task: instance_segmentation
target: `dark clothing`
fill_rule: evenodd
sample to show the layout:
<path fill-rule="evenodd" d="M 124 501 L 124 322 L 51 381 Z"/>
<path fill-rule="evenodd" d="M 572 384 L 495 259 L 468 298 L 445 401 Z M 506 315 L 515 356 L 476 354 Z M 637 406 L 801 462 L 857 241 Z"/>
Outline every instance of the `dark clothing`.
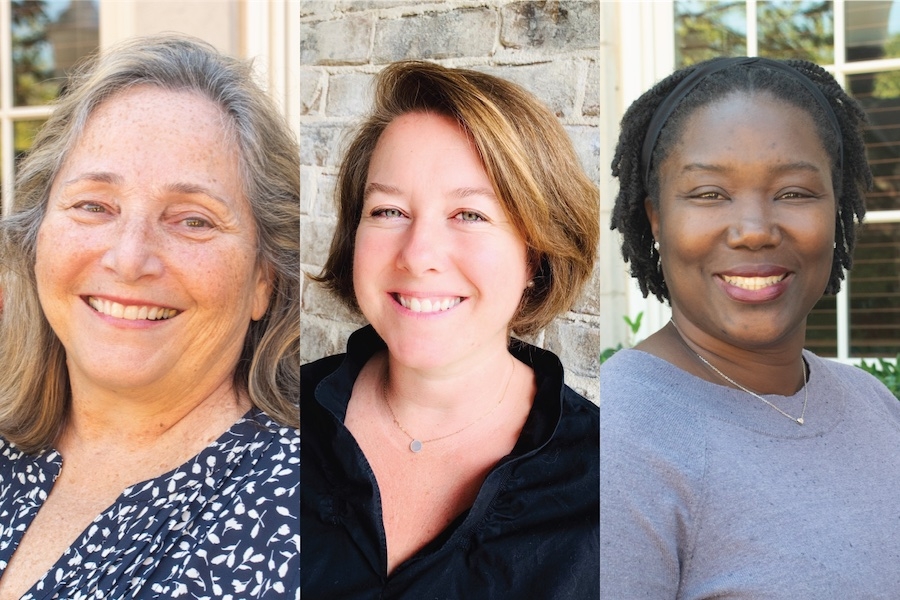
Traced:
<path fill-rule="evenodd" d="M 21 600 L 96 600 L 197 598 L 281 600 L 299 598 L 299 528 L 296 514 L 300 439 L 298 429 L 281 426 L 258 409 L 252 409 L 214 442 L 187 462 L 163 475 L 128 487 L 111 506 L 102 512 L 24 596 Z M 6 567 L 23 536 L 46 499 L 63 468 L 63 458 L 55 449 L 35 455 L 27 455 L 0 437 L 0 574 Z"/>
<path fill-rule="evenodd" d="M 555 354 L 514 340 L 509 348 L 514 356 L 534 370 L 538 389 L 531 412 L 513 450 L 490 471 L 473 504 L 423 549 L 386 576 L 387 553 L 378 486 L 373 473 L 358 444 L 343 423 L 354 382 L 365 363 L 385 345 L 371 327 L 366 327 L 351 335 L 347 354 L 328 357 L 304 366 L 301 373 L 301 568 L 301 585 L 305 597 L 317 600 L 400 599 L 418 600 L 467 599 L 591 600 L 599 598 L 599 409 L 563 384 L 562 366 Z"/>

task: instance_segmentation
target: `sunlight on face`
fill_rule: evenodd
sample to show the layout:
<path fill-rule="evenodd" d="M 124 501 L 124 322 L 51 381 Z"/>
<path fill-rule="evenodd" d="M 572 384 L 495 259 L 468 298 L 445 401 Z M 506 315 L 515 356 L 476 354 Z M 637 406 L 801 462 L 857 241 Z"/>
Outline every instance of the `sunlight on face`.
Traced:
<path fill-rule="evenodd" d="M 378 142 L 370 164 L 361 219 L 356 235 L 353 275 L 357 301 L 363 313 L 386 342 L 392 355 L 402 362 L 424 368 L 438 368 L 474 360 L 483 353 L 505 350 L 509 324 L 517 309 L 528 278 L 525 242 L 506 216 L 471 140 L 452 118 L 419 112 L 400 116 L 387 127 Z"/>
<path fill-rule="evenodd" d="M 99 386 L 105 389 L 134 389 L 157 385 L 183 386 L 185 381 L 229 377 L 237 361 L 249 323 L 265 313 L 270 288 L 264 272 L 258 267 L 254 221 L 239 178 L 237 146 L 224 130 L 221 110 L 208 100 L 188 92 L 174 92 L 141 85 L 111 97 L 96 109 L 54 182 L 38 238 L 36 272 L 40 302 L 51 326 L 65 347 L 72 384 Z"/>

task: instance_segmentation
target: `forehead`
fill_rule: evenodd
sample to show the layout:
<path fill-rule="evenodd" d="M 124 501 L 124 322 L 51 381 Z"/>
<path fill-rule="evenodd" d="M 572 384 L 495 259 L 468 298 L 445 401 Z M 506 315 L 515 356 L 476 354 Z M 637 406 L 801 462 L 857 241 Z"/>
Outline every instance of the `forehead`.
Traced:
<path fill-rule="evenodd" d="M 157 167 L 160 175 L 165 175 L 171 166 L 180 166 L 182 170 L 200 163 L 207 168 L 224 161 L 236 168 L 240 150 L 229 126 L 229 119 L 218 105 L 196 92 L 164 89 L 153 85 L 139 85 L 114 94 L 95 108 L 86 121 L 84 128 L 76 138 L 63 166 L 63 170 L 89 166 L 93 169 L 122 168 L 127 164 L 141 164 L 144 169 L 150 171 Z"/>
<path fill-rule="evenodd" d="M 377 140 L 373 154 L 373 161 L 378 154 L 384 155 L 391 149 L 398 146 L 415 146 L 425 148 L 440 146 L 456 149 L 466 149 L 476 153 L 471 137 L 463 125 L 451 117 L 438 113 L 417 111 L 402 114 L 393 119 L 383 130 Z"/>
<path fill-rule="evenodd" d="M 673 153 L 708 156 L 727 155 L 750 161 L 759 158 L 762 152 L 770 156 L 814 155 L 816 159 L 828 159 L 828 153 L 818 126 L 810 113 L 794 104 L 778 98 L 767 92 L 733 92 L 717 100 L 699 107 L 685 118 L 673 148 Z"/>

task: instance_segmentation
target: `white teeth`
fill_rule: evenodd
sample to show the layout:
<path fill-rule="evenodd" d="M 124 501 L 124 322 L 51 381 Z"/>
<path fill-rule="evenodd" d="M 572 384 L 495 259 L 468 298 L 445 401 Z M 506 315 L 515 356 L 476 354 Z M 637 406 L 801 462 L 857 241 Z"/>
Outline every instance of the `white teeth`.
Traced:
<path fill-rule="evenodd" d="M 782 275 L 766 277 L 744 277 L 723 275 L 722 277 L 727 283 L 743 289 L 755 291 L 775 284 L 782 280 L 787 275 Z"/>
<path fill-rule="evenodd" d="M 462 301 L 462 297 L 428 298 L 421 299 L 414 297 L 409 298 L 396 294 L 395 296 L 401 305 L 413 312 L 420 313 L 430 313 L 446 311 L 456 306 Z"/>
<path fill-rule="evenodd" d="M 176 309 L 158 307 L 156 306 L 143 306 L 131 305 L 127 306 L 104 299 L 100 299 L 93 297 L 89 297 L 88 300 L 90 306 L 99 312 L 117 318 L 128 320 L 163 320 L 168 319 L 179 313 Z"/>

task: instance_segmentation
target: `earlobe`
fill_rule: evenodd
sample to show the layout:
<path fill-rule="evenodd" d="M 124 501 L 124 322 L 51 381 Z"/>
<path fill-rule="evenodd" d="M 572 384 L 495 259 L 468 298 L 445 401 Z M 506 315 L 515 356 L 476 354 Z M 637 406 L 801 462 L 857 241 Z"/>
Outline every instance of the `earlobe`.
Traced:
<path fill-rule="evenodd" d="M 644 205 L 647 216 L 650 223 L 653 236 L 655 240 L 659 240 L 659 211 L 654 205 L 651 199 L 647 197 L 644 202 Z"/>
<path fill-rule="evenodd" d="M 254 322 L 262 319 L 268 309 L 272 292 L 274 277 L 274 273 L 271 265 L 262 265 L 257 268 L 257 277 L 251 313 L 251 318 Z"/>

